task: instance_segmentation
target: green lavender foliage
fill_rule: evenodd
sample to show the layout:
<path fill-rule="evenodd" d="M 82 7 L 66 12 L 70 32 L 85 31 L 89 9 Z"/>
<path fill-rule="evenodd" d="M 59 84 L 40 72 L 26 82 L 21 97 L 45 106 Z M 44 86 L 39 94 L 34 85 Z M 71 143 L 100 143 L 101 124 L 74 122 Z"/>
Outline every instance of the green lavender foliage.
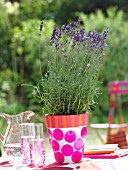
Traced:
<path fill-rule="evenodd" d="M 53 32 L 50 42 L 52 46 L 51 54 L 49 58 L 48 67 L 48 71 L 44 78 L 43 77 L 38 86 L 39 87 L 34 87 L 34 94 L 38 96 L 40 100 L 42 100 L 49 110 L 49 113 L 54 114 L 62 114 L 60 115 L 69 114 L 80 114 L 85 112 L 89 110 L 95 103 L 95 97 L 98 97 L 99 93 L 98 86 L 98 79 L 99 71 L 101 64 L 101 60 L 105 46 L 105 41 L 107 34 L 105 30 L 102 37 L 98 32 L 94 31 L 95 32 L 89 32 L 86 36 L 83 28 L 77 29 L 76 28 L 79 24 L 75 22 L 73 26 L 69 25 L 63 25 L 61 29 L 55 26 Z M 41 27 L 42 30 L 42 24 Z"/>
<path fill-rule="evenodd" d="M 84 53 L 77 54 L 76 50 L 73 50 L 69 53 L 67 58 L 62 57 L 62 54 L 58 53 L 54 54 L 52 59 L 52 63 L 49 64 L 49 76 L 44 80 L 43 78 L 42 83 L 42 87 L 44 91 L 43 98 L 46 104 L 50 109 L 52 113 L 63 114 L 68 114 L 83 113 L 88 110 L 90 106 L 94 104 L 94 100 L 93 98 L 96 94 L 97 96 L 97 92 L 98 70 L 98 66 L 97 68 L 98 63 L 95 60 L 95 59 L 91 61 L 91 67 L 87 67 L 88 62 L 88 58 L 84 57 L 83 58 Z"/>

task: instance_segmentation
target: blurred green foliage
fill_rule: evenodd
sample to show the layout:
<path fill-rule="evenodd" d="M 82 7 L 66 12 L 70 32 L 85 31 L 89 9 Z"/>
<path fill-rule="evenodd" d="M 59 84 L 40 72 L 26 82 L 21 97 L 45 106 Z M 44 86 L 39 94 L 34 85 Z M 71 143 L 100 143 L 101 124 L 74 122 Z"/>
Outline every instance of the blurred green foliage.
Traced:
<path fill-rule="evenodd" d="M 108 83 L 115 80 L 128 80 L 128 63 L 127 65 L 128 57 L 128 24 L 127 20 L 128 16 L 123 11 L 119 10 L 115 7 L 108 8 L 105 14 L 100 10 L 96 10 L 100 7 L 94 5 L 93 1 L 90 2 L 86 0 L 79 1 L 55 0 L 23 0 L 19 3 L 12 3 L 0 1 L 0 72 L 0 112 L 5 112 L 11 114 L 16 114 L 25 110 L 34 110 L 39 116 L 43 116 L 42 104 L 38 103 L 36 99 L 32 95 L 32 89 L 27 86 L 20 86 L 23 84 L 29 84 L 36 85 L 41 77 L 41 74 L 44 75 L 47 69 L 47 65 L 48 57 L 50 52 L 48 47 L 49 43 L 49 39 L 52 30 L 56 22 L 60 24 L 75 19 L 79 16 L 81 17 L 83 25 L 86 31 L 95 29 L 101 32 L 104 28 L 109 27 L 109 34 L 107 42 L 108 46 L 105 54 L 103 66 L 100 75 L 101 86 L 100 88 L 102 94 L 98 100 L 97 107 L 92 111 L 91 118 L 92 116 L 91 122 L 105 122 L 107 117 L 109 108 Z M 39 36 L 39 26 L 42 19 L 45 19 L 45 22 L 42 36 Z M 90 12 L 92 7 L 96 13 L 85 14 L 84 12 Z M 125 108 L 127 108 L 128 106 L 125 102 L 128 98 L 124 98 Z M 122 7 L 124 3 L 127 1 L 122 1 Z M 43 122 L 43 117 L 39 120 Z M 107 5 L 103 8 L 106 9 Z M 86 11 L 90 8 L 90 10 Z"/>
<path fill-rule="evenodd" d="M 26 20 L 35 18 L 46 19 L 52 19 L 59 24 L 62 24 L 68 21 L 77 20 L 77 17 L 76 12 L 78 12 L 82 11 L 87 14 L 89 14 L 93 12 L 95 12 L 100 9 L 106 14 L 107 8 L 111 6 L 117 6 L 118 11 L 119 10 L 122 10 L 126 12 L 128 12 L 128 7 L 127 9 L 128 3 L 128 1 L 126 0 L 104 0 L 104 2 L 101 0 L 77 0 L 61 0 L 63 1 L 57 0 L 37 0 L 39 1 L 33 0 L 7 0 L 5 1 L 17 2 L 21 2 L 17 4 L 19 5 L 20 20 Z"/>
<path fill-rule="evenodd" d="M 109 109 L 110 103 L 108 93 L 108 84 L 110 81 L 114 81 L 118 80 L 120 81 L 124 80 L 128 80 L 128 52 L 128 24 L 125 19 L 126 19 L 126 14 L 122 11 L 118 11 L 118 13 L 116 7 L 112 7 L 107 10 L 107 17 L 105 17 L 101 10 L 97 11 L 97 13 L 93 13 L 89 15 L 84 15 L 86 14 L 82 13 L 79 14 L 87 31 L 90 30 L 96 29 L 100 31 L 104 31 L 102 30 L 107 27 L 109 28 L 109 32 L 107 40 L 107 44 L 108 46 L 106 49 L 103 66 L 101 71 L 100 73 L 100 77 L 101 85 L 100 90 L 102 94 L 100 98 L 99 96 L 98 104 L 94 111 L 93 115 L 93 119 L 95 115 L 98 120 L 98 115 L 101 116 L 100 122 L 105 121 L 104 118 L 107 117 Z M 128 101 L 128 98 L 122 96 L 124 101 Z M 125 107 L 128 107 L 128 106 L 125 105 Z"/>

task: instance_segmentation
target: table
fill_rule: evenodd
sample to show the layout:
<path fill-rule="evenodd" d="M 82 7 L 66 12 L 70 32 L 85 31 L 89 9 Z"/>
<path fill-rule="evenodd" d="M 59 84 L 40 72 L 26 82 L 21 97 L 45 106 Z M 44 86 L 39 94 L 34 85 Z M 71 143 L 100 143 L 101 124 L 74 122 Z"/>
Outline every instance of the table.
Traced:
<path fill-rule="evenodd" d="M 117 129 L 122 128 L 126 129 L 126 132 L 128 128 L 128 124 L 112 124 L 104 123 L 102 124 L 90 124 L 90 128 L 91 126 L 92 130 L 93 128 L 96 134 L 100 140 L 102 144 L 106 144 L 107 142 L 107 139 L 106 140 L 106 141 L 104 141 L 99 131 L 99 130 L 104 129 L 108 130 L 108 128 L 113 129 Z M 108 139 L 107 133 L 106 135 Z"/>
<path fill-rule="evenodd" d="M 112 159 L 92 159 L 88 160 L 84 158 L 83 157 L 83 161 L 91 161 L 95 163 L 103 170 L 128 170 L 128 156 L 126 156 L 122 158 Z M 10 164 L 5 164 L 5 166 L 1 166 L 1 163 L 4 161 L 8 161 L 8 158 L 4 157 L 0 158 L 0 170 L 18 170 L 18 169 L 18 168 L 15 168 L 15 164 L 11 165 L 13 164 L 8 165 Z M 76 169 L 76 166 L 77 168 L 79 164 L 67 164 L 69 165 L 64 165 L 57 168 L 59 170 L 67 170 Z M 49 154 L 51 153 L 47 154 L 46 155 L 46 164 L 53 163 L 54 161 L 53 154 Z M 23 167 L 19 169 L 19 170 L 44 170 L 41 168 L 42 169 L 37 168 L 36 168 Z M 54 168 L 51 169 L 55 170 Z M 47 170 L 49 169 L 44 169 L 46 170 Z M 70 168 L 65 168 L 68 167 Z"/>
<path fill-rule="evenodd" d="M 94 161 L 99 165 L 100 168 L 101 166 L 101 169 L 106 170 L 128 170 L 128 155 L 127 157 L 114 159 L 98 159 Z"/>

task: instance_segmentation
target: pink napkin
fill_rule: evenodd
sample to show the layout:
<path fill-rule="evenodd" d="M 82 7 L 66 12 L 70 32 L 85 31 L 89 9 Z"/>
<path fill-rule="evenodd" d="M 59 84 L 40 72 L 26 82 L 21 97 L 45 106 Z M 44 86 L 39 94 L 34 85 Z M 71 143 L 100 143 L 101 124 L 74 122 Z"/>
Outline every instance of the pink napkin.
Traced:
<path fill-rule="evenodd" d="M 60 170 L 58 169 L 62 170 L 60 169 L 65 170 L 73 170 L 73 168 L 69 167 L 68 166 L 68 165 L 69 164 L 65 164 L 61 165 L 63 164 L 59 164 L 55 162 L 53 163 L 48 165 L 44 168 L 41 169 L 44 170 Z M 67 165 L 67 166 L 65 166 L 63 165 Z"/>
<path fill-rule="evenodd" d="M 65 170 L 73 170 L 73 168 L 69 167 L 64 167 L 64 166 L 57 163 L 53 163 L 51 164 L 50 164 L 45 167 L 42 166 L 38 166 L 37 170 L 39 169 L 40 170 L 62 170 L 60 169 Z M 7 161 L 0 162 L 0 170 L 10 170 L 10 167 L 11 169 L 14 165 L 12 162 L 7 160 Z M 36 168 L 32 165 L 30 165 L 26 167 L 28 168 L 26 169 L 30 169 L 31 170 Z"/>
<path fill-rule="evenodd" d="M 3 161 L 5 162 L 1 162 L 0 165 L 0 170 L 10 170 L 10 167 L 13 167 L 13 164 L 9 161 Z"/>

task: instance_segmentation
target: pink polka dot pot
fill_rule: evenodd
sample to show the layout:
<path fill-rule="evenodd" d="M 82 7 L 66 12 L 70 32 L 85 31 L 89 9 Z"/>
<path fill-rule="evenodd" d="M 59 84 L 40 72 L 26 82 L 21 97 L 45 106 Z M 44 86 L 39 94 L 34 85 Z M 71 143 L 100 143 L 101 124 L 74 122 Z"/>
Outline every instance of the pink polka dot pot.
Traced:
<path fill-rule="evenodd" d="M 49 128 L 48 130 L 48 134 L 50 134 L 50 138 L 49 138 L 52 149 L 53 150 L 56 162 L 61 163 L 76 163 L 80 162 L 83 156 L 84 148 L 84 140 L 87 134 L 87 130 L 86 126 L 81 126 L 81 127 L 63 128 Z"/>
<path fill-rule="evenodd" d="M 61 163 L 59 164 L 68 163 L 76 163 L 80 162 L 83 156 L 84 148 L 84 141 L 87 135 L 88 114 L 89 113 L 84 113 L 86 114 L 70 115 L 65 115 L 61 116 L 55 115 L 57 116 L 49 115 L 45 115 L 45 120 L 46 126 L 48 129 L 49 142 L 50 142 L 54 155 L 56 162 Z"/>

